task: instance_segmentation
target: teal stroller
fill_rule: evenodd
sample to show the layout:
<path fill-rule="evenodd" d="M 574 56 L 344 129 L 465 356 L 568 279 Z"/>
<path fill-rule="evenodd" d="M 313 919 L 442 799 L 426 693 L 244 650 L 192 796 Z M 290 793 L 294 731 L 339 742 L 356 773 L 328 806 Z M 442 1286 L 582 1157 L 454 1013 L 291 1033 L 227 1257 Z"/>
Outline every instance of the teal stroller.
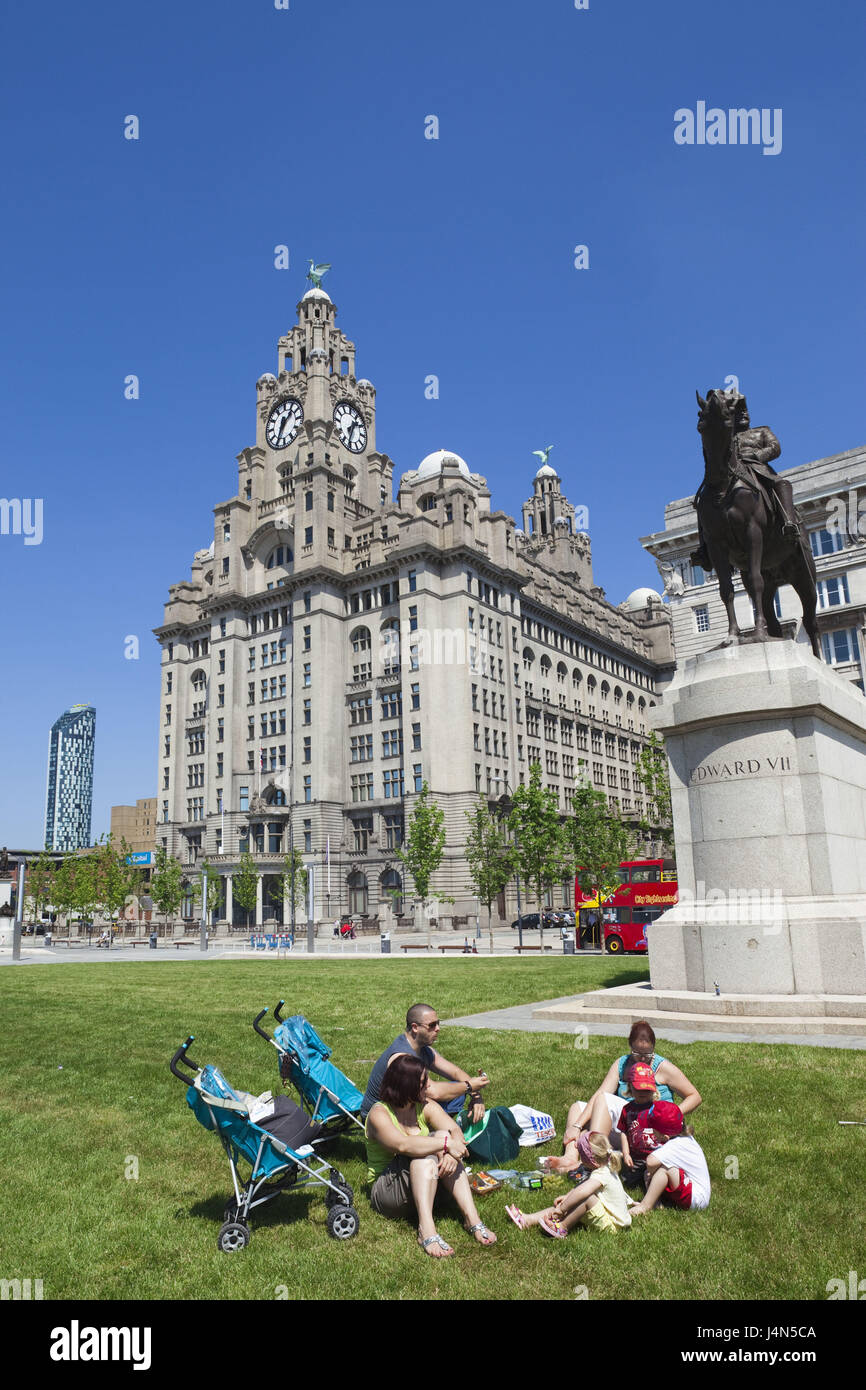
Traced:
<path fill-rule="evenodd" d="M 271 1038 L 259 1024 L 269 1010 L 264 1008 L 252 1023 L 255 1031 L 277 1049 L 280 1059 L 280 1073 L 284 1082 L 292 1081 L 311 1120 L 322 1125 L 323 1137 L 331 1137 L 356 1127 L 364 1133 L 364 1125 L 359 1115 L 364 1094 L 330 1061 L 331 1051 L 304 1017 L 298 1014 L 283 1020 L 281 1012 L 285 1001 L 281 999 L 273 1012 L 277 1025 Z"/>
<path fill-rule="evenodd" d="M 226 1206 L 217 1240 L 219 1250 L 229 1252 L 243 1249 L 250 1241 L 249 1212 L 285 1191 L 320 1185 L 326 1189 L 327 1227 L 330 1236 L 344 1241 L 357 1234 L 360 1219 L 353 1205 L 354 1193 L 340 1172 L 319 1158 L 314 1147 L 323 1127 L 312 1121 L 288 1097 L 255 1097 L 234 1090 L 218 1069 L 210 1065 L 201 1068 L 186 1055 L 195 1037 L 191 1036 L 178 1048 L 169 1065 L 173 1074 L 187 1087 L 187 1102 L 202 1127 L 218 1133 L 229 1162 L 235 1195 Z M 239 1165 L 242 1159 L 251 1169 L 247 1183 L 240 1181 Z M 181 1065 L 191 1070 L 192 1077 L 180 1070 Z"/>

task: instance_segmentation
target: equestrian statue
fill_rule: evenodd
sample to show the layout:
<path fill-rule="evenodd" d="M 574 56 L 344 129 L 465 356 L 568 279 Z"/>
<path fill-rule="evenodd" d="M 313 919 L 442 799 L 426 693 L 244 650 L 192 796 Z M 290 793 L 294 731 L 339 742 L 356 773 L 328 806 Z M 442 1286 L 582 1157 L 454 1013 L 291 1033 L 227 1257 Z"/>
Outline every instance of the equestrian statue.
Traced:
<path fill-rule="evenodd" d="M 741 641 L 764 641 L 785 636 L 775 613 L 774 600 L 780 585 L 791 584 L 801 600 L 804 627 L 815 656 L 820 658 L 816 617 L 816 570 L 805 527 L 794 506 L 791 483 L 777 474 L 771 463 L 782 452 L 777 438 L 767 426 L 751 428 L 746 398 L 737 391 L 709 390 L 705 399 L 696 391 L 699 410 L 697 429 L 701 435 L 705 466 L 704 479 L 694 499 L 698 519 L 699 547 L 691 556 L 692 563 L 716 572 L 728 619 L 728 634 L 722 647 Z M 735 617 L 732 572 L 738 570 L 754 608 L 755 633 L 743 639 Z"/>

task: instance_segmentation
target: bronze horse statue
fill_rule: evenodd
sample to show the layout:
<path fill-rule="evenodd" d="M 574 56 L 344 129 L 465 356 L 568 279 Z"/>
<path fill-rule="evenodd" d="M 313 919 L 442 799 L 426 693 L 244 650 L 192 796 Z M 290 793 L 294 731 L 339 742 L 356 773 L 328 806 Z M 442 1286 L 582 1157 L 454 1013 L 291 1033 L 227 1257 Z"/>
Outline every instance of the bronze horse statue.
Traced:
<path fill-rule="evenodd" d="M 816 613 L 816 570 L 804 524 L 794 508 L 790 483 L 779 477 L 769 463 L 782 452 L 776 438 L 768 428 L 751 429 L 745 398 L 736 391 L 709 390 L 705 400 L 696 391 L 705 467 L 704 479 L 694 499 L 701 543 L 691 560 L 716 572 L 728 619 L 728 634 L 722 647 L 741 640 L 764 641 L 785 636 L 775 614 L 774 600 L 780 585 L 791 584 L 801 600 L 804 627 L 814 655 L 820 659 Z M 732 572 L 738 570 L 754 608 L 755 626 L 753 635 L 743 640 L 735 617 Z"/>

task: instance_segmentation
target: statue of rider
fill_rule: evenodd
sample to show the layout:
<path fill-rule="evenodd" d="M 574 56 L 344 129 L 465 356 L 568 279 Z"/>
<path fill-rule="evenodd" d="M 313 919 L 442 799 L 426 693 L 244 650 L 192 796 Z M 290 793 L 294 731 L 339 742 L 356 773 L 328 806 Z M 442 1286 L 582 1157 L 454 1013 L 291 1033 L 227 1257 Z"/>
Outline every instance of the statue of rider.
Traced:
<path fill-rule="evenodd" d="M 771 460 L 777 459 L 781 453 L 781 447 L 775 434 L 766 426 L 751 428 L 746 398 L 738 393 L 731 392 L 734 414 L 731 447 L 731 473 L 754 490 L 763 486 L 771 502 L 775 502 L 782 524 L 782 536 L 795 540 L 799 535 L 799 527 L 793 500 L 792 484 L 780 476 L 772 466 Z M 712 563 L 699 522 L 699 548 L 690 556 L 691 562 L 705 570 L 712 570 Z M 702 412 L 697 427 L 702 432 Z M 694 499 L 696 505 L 701 490 Z"/>

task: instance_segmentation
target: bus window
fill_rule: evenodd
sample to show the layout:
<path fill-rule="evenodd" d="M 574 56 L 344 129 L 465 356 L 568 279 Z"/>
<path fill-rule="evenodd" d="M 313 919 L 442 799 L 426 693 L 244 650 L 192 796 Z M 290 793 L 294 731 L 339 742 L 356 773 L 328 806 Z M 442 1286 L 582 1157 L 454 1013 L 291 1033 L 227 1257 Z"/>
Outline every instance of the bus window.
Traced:
<path fill-rule="evenodd" d="M 660 882 L 660 871 L 657 865 L 650 867 L 636 867 L 631 870 L 631 883 L 649 883 Z"/>

